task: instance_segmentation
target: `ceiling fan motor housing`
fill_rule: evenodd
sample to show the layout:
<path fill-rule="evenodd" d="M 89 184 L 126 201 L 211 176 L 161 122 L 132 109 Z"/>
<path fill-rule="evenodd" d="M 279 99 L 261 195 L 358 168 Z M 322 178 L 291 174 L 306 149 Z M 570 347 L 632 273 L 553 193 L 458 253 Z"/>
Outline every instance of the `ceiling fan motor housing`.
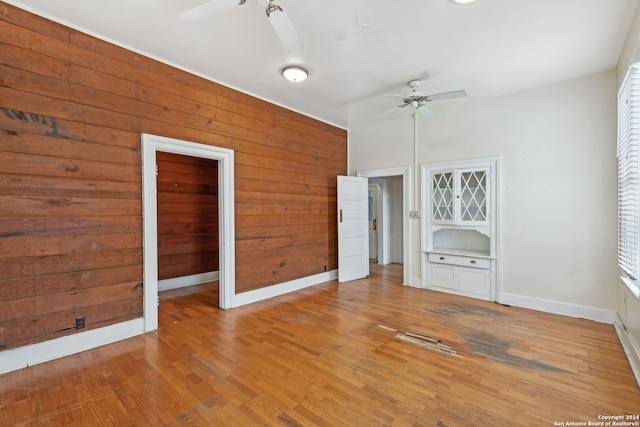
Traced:
<path fill-rule="evenodd" d="M 421 81 L 416 79 L 417 80 L 412 80 L 408 82 L 408 86 L 413 90 L 415 91 L 421 84 Z"/>

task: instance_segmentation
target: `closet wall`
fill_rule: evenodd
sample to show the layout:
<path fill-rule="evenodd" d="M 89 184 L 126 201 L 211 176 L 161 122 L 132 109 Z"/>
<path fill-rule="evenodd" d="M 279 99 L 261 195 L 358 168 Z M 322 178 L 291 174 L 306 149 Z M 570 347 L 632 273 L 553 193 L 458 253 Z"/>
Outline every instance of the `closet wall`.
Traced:
<path fill-rule="evenodd" d="M 158 279 L 160 280 L 218 271 L 219 265 L 218 216 L 218 160 L 199 158 L 164 152 L 156 152 L 157 167 L 158 233 Z"/>

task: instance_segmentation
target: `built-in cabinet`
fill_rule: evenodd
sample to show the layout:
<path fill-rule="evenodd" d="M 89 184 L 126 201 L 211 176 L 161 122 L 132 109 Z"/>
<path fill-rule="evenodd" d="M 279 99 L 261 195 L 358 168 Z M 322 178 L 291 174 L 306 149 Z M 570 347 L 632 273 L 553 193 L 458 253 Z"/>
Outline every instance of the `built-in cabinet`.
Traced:
<path fill-rule="evenodd" d="M 426 288 L 488 300 L 495 300 L 497 279 L 497 216 L 498 158 L 485 158 L 473 160 L 422 165 L 421 171 L 422 187 L 422 270 L 423 274 L 422 281 Z"/>

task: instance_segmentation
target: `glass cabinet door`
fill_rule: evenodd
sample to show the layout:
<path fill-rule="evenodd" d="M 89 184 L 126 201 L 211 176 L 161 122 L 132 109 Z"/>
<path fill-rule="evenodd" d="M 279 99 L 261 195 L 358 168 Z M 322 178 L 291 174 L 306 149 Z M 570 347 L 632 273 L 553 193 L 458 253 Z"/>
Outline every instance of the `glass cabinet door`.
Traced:
<path fill-rule="evenodd" d="M 453 171 L 448 171 L 444 172 L 432 173 L 432 221 L 453 222 L 454 218 L 454 210 L 453 206 L 454 202 L 453 192 L 454 186 L 454 176 Z"/>
<path fill-rule="evenodd" d="M 474 169 L 472 170 L 458 170 L 457 191 L 458 204 L 456 213 L 459 223 L 475 223 L 473 224 L 486 223 L 488 220 L 488 193 L 488 178 L 489 169 Z"/>

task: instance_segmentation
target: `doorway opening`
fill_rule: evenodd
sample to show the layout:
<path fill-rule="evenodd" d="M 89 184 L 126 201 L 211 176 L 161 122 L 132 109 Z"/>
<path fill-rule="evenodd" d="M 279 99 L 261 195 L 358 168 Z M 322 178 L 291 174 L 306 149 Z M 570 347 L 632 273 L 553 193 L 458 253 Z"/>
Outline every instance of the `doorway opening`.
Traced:
<path fill-rule="evenodd" d="M 158 252 L 159 327 L 198 315 L 203 311 L 219 307 L 219 269 L 218 168 L 219 160 L 156 151 L 156 164 Z M 199 298 L 185 298 L 193 293 L 198 294 Z M 199 302 L 194 306 L 193 301 Z M 186 300 L 191 302 L 185 305 Z"/>
<path fill-rule="evenodd" d="M 403 237 L 403 180 L 401 176 L 389 176 L 389 177 L 368 178 L 370 199 L 371 204 L 369 225 L 370 259 L 375 261 L 380 265 L 387 265 L 391 263 L 404 264 Z"/>
<path fill-rule="evenodd" d="M 378 262 L 381 251 L 378 247 L 380 240 L 378 236 L 378 221 L 382 218 L 381 205 L 380 207 L 381 188 L 379 184 L 369 181 L 368 188 L 368 221 L 369 225 L 368 229 L 369 237 L 369 260 Z"/>
<path fill-rule="evenodd" d="M 411 243 L 411 238 L 408 234 L 409 203 L 409 194 L 411 194 L 411 181 L 409 177 L 410 167 L 405 167 L 387 169 L 365 170 L 358 171 L 357 175 L 368 179 L 370 191 L 372 185 L 379 187 L 378 210 L 376 221 L 376 254 L 377 264 L 384 265 L 394 263 L 403 264 L 403 285 L 410 285 L 411 258 L 409 250 Z"/>
<path fill-rule="evenodd" d="M 218 260 L 212 260 L 212 264 L 217 264 L 219 289 L 218 306 L 223 309 L 232 308 L 235 291 L 235 251 L 233 189 L 233 150 L 153 135 L 142 134 L 143 175 L 143 226 L 144 242 L 143 246 L 144 308 L 145 331 L 155 330 L 158 326 L 158 279 L 159 275 L 158 256 L 158 188 L 156 176 L 157 172 L 157 152 L 170 153 L 215 161 L 217 168 L 217 184 L 218 250 L 216 255 L 210 254 L 211 258 L 217 256 Z"/>

